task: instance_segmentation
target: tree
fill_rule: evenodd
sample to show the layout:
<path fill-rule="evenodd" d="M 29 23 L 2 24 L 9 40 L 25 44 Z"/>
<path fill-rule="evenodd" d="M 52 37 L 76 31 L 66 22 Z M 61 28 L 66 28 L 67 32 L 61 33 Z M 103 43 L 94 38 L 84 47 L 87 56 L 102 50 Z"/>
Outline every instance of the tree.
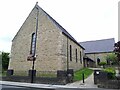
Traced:
<path fill-rule="evenodd" d="M 117 55 L 114 53 L 110 53 L 112 54 L 109 54 L 106 56 L 107 64 L 110 64 L 110 62 L 113 64 L 117 64 L 118 63 L 117 60 Z"/>
<path fill-rule="evenodd" d="M 9 53 L 6 52 L 2 52 L 2 69 L 7 70 L 8 69 L 9 59 Z"/>
<path fill-rule="evenodd" d="M 114 44 L 115 50 L 114 48 L 115 53 L 117 56 L 118 65 L 119 75 L 120 73 L 120 41 L 118 41 L 118 42 Z"/>
<path fill-rule="evenodd" d="M 114 49 L 116 56 L 117 54 L 118 60 L 119 62 L 120 60 L 120 41 L 114 44 L 115 49 Z"/>

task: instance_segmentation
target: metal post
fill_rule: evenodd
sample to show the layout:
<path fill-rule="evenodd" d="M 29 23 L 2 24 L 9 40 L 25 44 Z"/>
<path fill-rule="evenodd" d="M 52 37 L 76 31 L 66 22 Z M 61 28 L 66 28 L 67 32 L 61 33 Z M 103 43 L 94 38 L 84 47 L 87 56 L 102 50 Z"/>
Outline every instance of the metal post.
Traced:
<path fill-rule="evenodd" d="M 32 84 L 34 79 L 32 78 L 34 78 L 33 73 L 33 69 L 31 72 L 31 82 Z"/>
<path fill-rule="evenodd" d="M 35 38 L 35 47 L 33 57 L 34 57 L 33 62 L 31 75 L 31 83 L 33 83 L 34 79 L 34 73 L 33 75 L 34 71 L 34 65 L 36 57 L 35 58 L 36 48 L 37 37 L 38 25 L 38 19 L 39 9 L 36 7 L 37 11 L 36 21 L 36 25 Z M 37 6 L 38 2 L 36 2 L 36 4 Z"/>
<path fill-rule="evenodd" d="M 83 83 L 85 83 L 84 78 L 84 73 L 82 73 Z"/>

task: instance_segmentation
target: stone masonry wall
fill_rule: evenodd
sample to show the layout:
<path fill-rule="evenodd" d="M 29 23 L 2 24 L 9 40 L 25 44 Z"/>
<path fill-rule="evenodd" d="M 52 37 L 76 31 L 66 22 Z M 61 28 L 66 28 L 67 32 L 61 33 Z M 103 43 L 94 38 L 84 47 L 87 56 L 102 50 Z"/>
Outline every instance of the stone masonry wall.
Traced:
<path fill-rule="evenodd" d="M 75 71 L 81 69 L 83 67 L 83 60 L 84 52 L 82 48 L 75 43 L 70 39 L 68 37 L 68 59 L 69 69 L 73 69 Z M 63 33 L 62 44 L 63 44 L 62 49 L 62 57 L 63 69 L 65 69 L 66 71 L 67 67 L 67 35 L 66 37 Z M 70 61 L 70 44 L 72 47 L 72 61 Z M 77 63 L 76 60 L 76 48 L 77 50 Z M 81 60 L 82 62 L 80 62 L 80 50 L 81 52 Z"/>
<path fill-rule="evenodd" d="M 96 66 L 97 64 L 97 58 L 99 58 L 101 62 L 104 61 L 102 62 L 106 62 L 106 59 L 107 55 L 111 54 L 109 53 L 96 53 L 94 54 L 86 54 L 86 56 L 87 56 L 96 62 Z"/>
<path fill-rule="evenodd" d="M 27 71 L 30 69 L 31 69 L 32 63 L 32 62 L 27 61 L 27 56 L 29 55 L 31 43 L 31 38 L 32 32 L 34 32 L 35 31 L 36 21 L 35 19 L 36 13 L 35 14 L 36 10 L 34 8 L 26 20 L 23 24 L 18 32 L 14 38 L 12 42 L 11 52 L 11 56 L 8 69 L 13 69 L 15 74 L 22 74 L 22 76 L 24 72 L 24 75 L 28 75 Z M 22 73 L 19 73 L 20 72 Z"/>
<path fill-rule="evenodd" d="M 61 36 L 60 35 L 61 32 L 59 30 L 53 23 L 45 13 L 40 9 L 39 11 L 38 24 L 37 42 L 36 49 L 36 54 L 35 69 L 38 71 L 36 72 L 43 71 L 53 71 L 53 72 L 59 69 L 61 69 L 61 61 L 60 56 L 57 55 L 57 52 L 60 52 L 61 48 L 60 39 Z M 11 58 L 9 64 L 9 69 L 13 69 L 15 75 L 28 75 L 28 69 L 29 71 L 32 67 L 32 61 L 27 61 L 27 56 L 30 54 L 31 40 L 32 33 L 35 33 L 36 26 L 36 22 L 37 10 L 38 9 L 34 8 L 22 26 L 12 42 L 11 54 Z"/>
<path fill-rule="evenodd" d="M 37 72 L 37 76 L 41 76 L 39 75 L 43 73 L 45 74 L 48 73 L 52 74 L 56 74 L 57 72 L 57 70 L 66 70 L 67 56 L 67 37 L 62 33 L 60 29 L 51 19 L 43 10 L 39 8 L 38 23 L 37 41 L 36 48 L 36 54 L 35 69 Z M 24 23 L 16 35 L 12 42 L 11 53 L 11 58 L 9 64 L 9 68 L 7 69 L 13 69 L 14 71 L 14 75 L 20 75 L 27 76 L 30 69 L 32 69 L 32 61 L 27 61 L 27 57 L 30 53 L 31 43 L 32 34 L 35 33 L 36 27 L 36 22 L 37 10 L 38 9 L 34 8 L 33 9 Z M 69 54 L 69 45 L 72 45 L 72 61 L 70 61 L 70 55 L 68 54 L 69 64 L 69 68 L 77 70 L 83 67 L 82 63 L 80 61 L 80 50 L 82 54 L 81 57 L 83 59 L 84 52 L 82 48 L 72 41 L 73 40 L 68 39 L 68 52 Z M 77 53 L 78 60 L 77 64 L 76 62 L 75 49 L 77 48 L 78 54 Z"/>
<path fill-rule="evenodd" d="M 51 21 L 51 20 L 45 13 L 41 11 L 41 15 L 39 15 L 39 26 L 38 24 L 39 28 L 37 42 L 37 52 L 36 50 L 37 59 L 35 63 L 35 68 L 37 71 L 37 75 L 38 77 L 40 73 L 41 75 L 41 71 L 45 72 L 46 74 L 46 72 L 50 73 L 54 72 L 52 73 L 57 73 L 57 70 L 62 70 L 61 56 L 58 54 L 61 53 L 61 47 L 62 49 L 61 42 L 61 33 L 63 32 L 60 32 L 59 28 L 55 25 L 53 21 Z"/>

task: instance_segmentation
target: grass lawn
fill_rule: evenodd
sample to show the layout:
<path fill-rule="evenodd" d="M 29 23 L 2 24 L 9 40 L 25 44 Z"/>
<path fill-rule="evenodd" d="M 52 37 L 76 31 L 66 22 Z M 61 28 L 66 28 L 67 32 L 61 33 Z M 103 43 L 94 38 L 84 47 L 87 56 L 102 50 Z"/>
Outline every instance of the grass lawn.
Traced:
<path fill-rule="evenodd" d="M 92 70 L 88 68 L 84 68 L 80 70 L 79 70 L 74 73 L 74 81 L 82 80 L 82 75 L 84 72 L 84 77 L 86 78 L 93 73 L 93 70 Z"/>

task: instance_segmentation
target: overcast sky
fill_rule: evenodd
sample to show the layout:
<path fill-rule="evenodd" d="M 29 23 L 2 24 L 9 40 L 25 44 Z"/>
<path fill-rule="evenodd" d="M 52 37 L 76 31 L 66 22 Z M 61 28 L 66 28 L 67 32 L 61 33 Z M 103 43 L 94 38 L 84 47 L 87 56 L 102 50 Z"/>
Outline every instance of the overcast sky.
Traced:
<path fill-rule="evenodd" d="M 0 13 L 1 11 L 0 18 L 0 51 L 10 52 L 11 48 L 12 39 L 18 31 L 29 14 L 37 1 L 38 1 L 38 5 L 42 8 L 50 15 L 61 25 L 79 42 L 93 40 L 105 39 L 110 38 L 115 38 L 116 43 L 118 39 L 118 1 L 120 1 L 120 0 L 0 0 Z"/>

